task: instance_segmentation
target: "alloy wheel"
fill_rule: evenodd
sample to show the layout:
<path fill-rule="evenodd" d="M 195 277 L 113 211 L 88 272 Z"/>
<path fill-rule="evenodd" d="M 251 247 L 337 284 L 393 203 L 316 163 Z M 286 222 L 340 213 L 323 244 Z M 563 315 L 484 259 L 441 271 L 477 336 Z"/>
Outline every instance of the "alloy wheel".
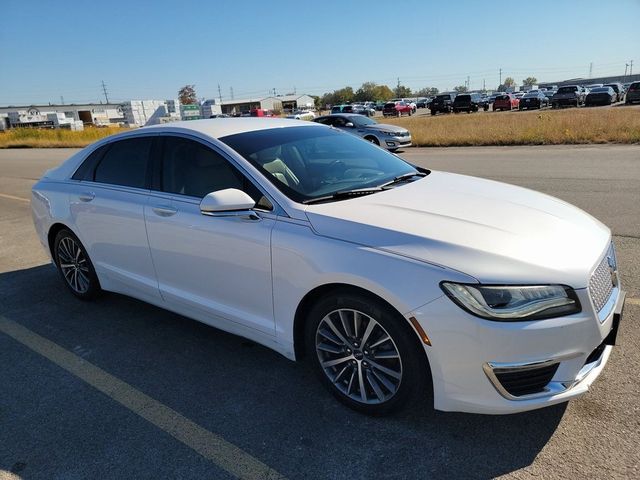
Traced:
<path fill-rule="evenodd" d="M 87 258 L 79 245 L 73 238 L 66 236 L 59 241 L 57 248 L 57 254 L 59 266 L 66 281 L 71 288 L 77 293 L 82 294 L 86 293 L 90 287 L 90 272 Z"/>
<path fill-rule="evenodd" d="M 402 378 L 402 361 L 397 346 L 389 334 L 380 323 L 370 316 L 360 311 L 351 309 L 338 309 L 327 314 L 320 322 L 316 331 L 315 342 L 316 350 L 320 365 L 325 374 L 337 389 L 352 400 L 364 404 L 379 404 L 389 401 L 398 391 Z"/>

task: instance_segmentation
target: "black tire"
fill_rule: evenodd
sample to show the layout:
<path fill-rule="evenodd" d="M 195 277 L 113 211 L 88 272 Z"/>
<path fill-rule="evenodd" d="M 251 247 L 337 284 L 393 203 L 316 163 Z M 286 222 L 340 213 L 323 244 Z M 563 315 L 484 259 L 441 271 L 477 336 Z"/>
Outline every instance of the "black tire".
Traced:
<path fill-rule="evenodd" d="M 64 283 L 74 296 L 82 300 L 90 300 L 95 298 L 102 292 L 99 281 L 92 263 L 86 250 L 76 235 L 67 229 L 61 229 L 54 239 L 52 255 L 58 271 Z M 76 266 L 72 268 L 62 267 L 67 264 L 62 262 L 70 258 L 64 259 L 69 253 L 70 246 L 77 246 L 79 253 L 72 261 Z M 71 270 L 79 270 L 83 273 L 74 274 Z M 78 278 L 80 275 L 83 280 Z M 86 278 L 86 285 L 84 282 Z"/>
<path fill-rule="evenodd" d="M 430 114 L 433 116 L 435 116 L 437 112 L 433 110 L 430 110 Z"/>
<path fill-rule="evenodd" d="M 378 146 L 380 145 L 380 143 L 376 137 L 369 136 L 364 139 L 370 142 Z"/>
<path fill-rule="evenodd" d="M 410 403 L 422 401 L 423 406 L 428 401 L 427 390 L 430 372 L 428 362 L 417 337 L 405 319 L 398 313 L 383 302 L 375 298 L 355 292 L 346 291 L 321 298 L 309 311 L 305 328 L 305 349 L 308 358 L 323 384 L 340 402 L 357 411 L 370 415 L 380 415 L 400 409 Z M 384 393 L 391 396 L 382 400 L 375 398 L 371 383 L 365 384 L 365 398 L 378 403 L 366 403 L 348 396 L 349 389 L 354 388 L 352 395 L 356 396 L 361 395 L 360 385 L 350 385 L 354 377 L 347 372 L 336 384 L 328 375 L 339 377 L 338 368 L 361 372 L 367 377 L 381 372 L 367 362 L 380 362 L 374 351 L 366 352 L 367 345 L 359 345 L 360 360 L 356 361 L 357 356 L 357 342 L 350 345 L 353 350 L 334 352 L 330 354 L 321 353 L 316 348 L 317 341 L 323 346 L 326 337 L 318 332 L 323 320 L 330 315 L 336 316 L 336 311 L 342 309 L 349 311 L 357 311 L 374 320 L 385 332 L 376 327 L 378 334 L 387 334 L 391 339 L 392 345 L 400 358 L 392 360 L 400 369 L 401 374 L 400 379 L 393 380 L 392 376 L 386 377 L 387 381 L 398 382 L 395 391 L 385 389 Z M 350 354 L 355 359 L 344 361 L 334 367 L 326 368 L 332 371 L 328 374 L 321 365 L 319 355 L 336 355 L 340 357 L 344 354 L 345 358 Z M 351 344 L 358 336 L 349 337 L 342 325 L 338 323 L 338 328 L 342 329 L 343 335 Z M 347 389 L 347 393 L 343 392 L 337 385 Z M 351 379 L 346 387 L 347 375 Z M 387 363 L 387 367 L 394 368 L 392 364 Z M 376 382 L 380 388 L 385 384 Z M 366 327 L 362 323 L 361 330 Z M 374 338 L 372 332 L 369 338 Z M 364 322 L 369 320 L 360 318 Z M 334 316 L 332 322 L 336 321 Z"/>

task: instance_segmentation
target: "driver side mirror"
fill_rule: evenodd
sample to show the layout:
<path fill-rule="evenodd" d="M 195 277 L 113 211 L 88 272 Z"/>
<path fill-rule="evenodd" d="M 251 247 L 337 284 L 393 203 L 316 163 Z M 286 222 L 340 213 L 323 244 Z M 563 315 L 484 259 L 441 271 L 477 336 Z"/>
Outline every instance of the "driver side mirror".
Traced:
<path fill-rule="evenodd" d="M 352 122 L 347 122 L 346 124 L 345 122 L 345 127 L 350 128 L 354 128 L 354 123 Z"/>
<path fill-rule="evenodd" d="M 209 193 L 203 198 L 200 204 L 200 210 L 203 215 L 216 216 L 233 216 L 248 217 L 252 219 L 260 218 L 252 210 L 255 206 L 254 200 L 246 193 L 238 189 L 230 188 Z"/>

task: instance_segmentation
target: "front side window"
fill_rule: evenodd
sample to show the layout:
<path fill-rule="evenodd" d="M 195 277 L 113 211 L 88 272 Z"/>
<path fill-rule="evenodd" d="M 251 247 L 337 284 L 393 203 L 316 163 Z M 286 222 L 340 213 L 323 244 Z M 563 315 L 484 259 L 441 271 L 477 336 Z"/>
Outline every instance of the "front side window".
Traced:
<path fill-rule="evenodd" d="M 210 148 L 198 142 L 180 137 L 167 136 L 163 140 L 163 145 L 161 157 L 161 182 L 162 190 L 166 192 L 201 198 L 212 192 L 230 188 L 238 189 L 246 192 L 256 203 L 258 208 L 271 210 L 272 206 L 255 185 L 251 182 L 226 159 Z"/>
<path fill-rule="evenodd" d="M 122 140 L 111 143 L 95 168 L 93 180 L 97 182 L 116 185 L 140 188 L 146 188 L 149 155 L 153 140 L 151 137 L 143 137 Z"/>

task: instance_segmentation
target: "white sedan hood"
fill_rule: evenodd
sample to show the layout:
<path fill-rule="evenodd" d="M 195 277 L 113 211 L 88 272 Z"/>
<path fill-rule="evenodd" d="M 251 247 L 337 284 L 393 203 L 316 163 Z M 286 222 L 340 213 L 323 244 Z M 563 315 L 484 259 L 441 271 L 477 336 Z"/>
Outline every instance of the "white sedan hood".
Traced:
<path fill-rule="evenodd" d="M 581 210 L 561 200 L 523 188 L 483 179 L 441 172 L 433 172 L 424 178 L 386 191 L 352 199 L 308 206 L 306 213 L 317 234 L 380 249 L 463 272 L 484 283 L 558 283 L 580 288 L 587 287 L 590 274 L 610 241 L 610 231 L 605 225 Z"/>

